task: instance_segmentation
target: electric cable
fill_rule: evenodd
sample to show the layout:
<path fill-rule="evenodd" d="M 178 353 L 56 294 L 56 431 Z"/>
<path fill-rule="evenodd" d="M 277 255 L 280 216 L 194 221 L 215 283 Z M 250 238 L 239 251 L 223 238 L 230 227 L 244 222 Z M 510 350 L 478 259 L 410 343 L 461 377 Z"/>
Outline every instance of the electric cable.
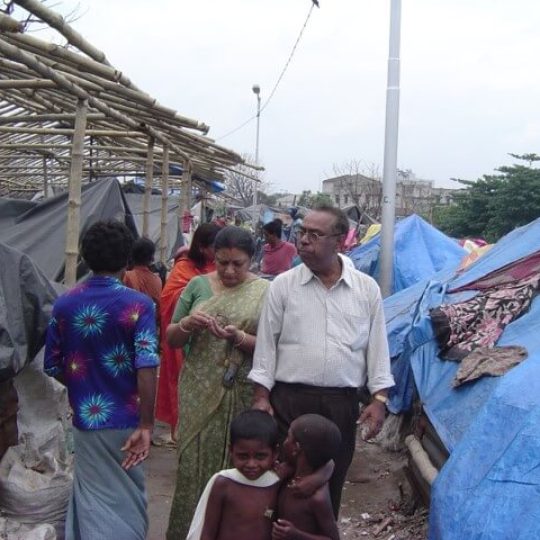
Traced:
<path fill-rule="evenodd" d="M 293 46 L 290 54 L 268 98 L 261 107 L 260 112 L 261 114 L 268 105 L 273 97 L 290 64 L 309 21 L 314 8 L 316 5 L 318 8 L 318 3 L 314 0 L 312 0 L 312 4 L 309 10 L 307 17 Z M 214 140 L 218 141 L 221 140 L 235 133 L 257 118 L 257 114 L 255 114 L 237 127 Z"/>

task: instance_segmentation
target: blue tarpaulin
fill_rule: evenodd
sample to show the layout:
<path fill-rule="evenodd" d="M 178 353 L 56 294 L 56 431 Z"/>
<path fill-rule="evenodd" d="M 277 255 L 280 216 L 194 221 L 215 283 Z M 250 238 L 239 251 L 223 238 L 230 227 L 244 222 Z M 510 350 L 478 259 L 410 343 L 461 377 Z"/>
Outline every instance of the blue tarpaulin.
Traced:
<path fill-rule="evenodd" d="M 428 278 L 443 269 L 450 268 L 455 269 L 468 253 L 456 241 L 448 237 L 415 214 L 396 223 L 394 235 L 394 270 L 393 293 L 398 292 Z M 377 279 L 379 275 L 380 233 L 366 243 L 353 249 L 348 255 L 353 261 L 357 269 Z"/>
<path fill-rule="evenodd" d="M 472 291 L 450 294 L 446 292 L 473 282 L 490 273 L 540 250 L 540 219 L 526 226 L 517 229 L 499 241 L 490 251 L 462 273 L 442 272 L 429 281 L 420 283 L 385 300 L 385 311 L 393 364 L 392 368 L 398 385 L 393 393 L 390 408 L 396 412 L 410 407 L 413 391 L 413 379 L 426 412 L 441 439 L 451 454 L 433 485 L 430 518 L 430 538 L 440 540 L 479 539 L 484 540 L 540 538 L 540 433 L 538 428 L 540 417 L 540 300 L 535 299 L 530 310 L 507 326 L 497 345 L 522 345 L 528 350 L 528 359 L 501 377 L 487 377 L 455 389 L 451 385 L 459 364 L 440 359 L 428 311 L 442 303 L 454 303 L 476 294 Z"/>

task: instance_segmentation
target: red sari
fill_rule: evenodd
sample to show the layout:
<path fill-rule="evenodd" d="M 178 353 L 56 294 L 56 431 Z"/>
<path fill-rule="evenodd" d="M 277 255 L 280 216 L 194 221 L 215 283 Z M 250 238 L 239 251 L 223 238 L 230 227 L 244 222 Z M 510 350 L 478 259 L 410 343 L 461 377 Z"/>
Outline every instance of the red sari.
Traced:
<path fill-rule="evenodd" d="M 166 328 L 170 324 L 175 307 L 185 287 L 193 277 L 211 272 L 215 270 L 214 262 L 206 264 L 202 269 L 195 266 L 194 262 L 185 255 L 176 262 L 166 282 L 161 294 L 160 310 L 161 334 L 160 342 L 161 346 L 161 357 L 155 415 L 158 420 L 168 423 L 174 430 L 178 421 L 178 380 L 184 357 L 182 349 L 171 349 L 166 341 Z"/>

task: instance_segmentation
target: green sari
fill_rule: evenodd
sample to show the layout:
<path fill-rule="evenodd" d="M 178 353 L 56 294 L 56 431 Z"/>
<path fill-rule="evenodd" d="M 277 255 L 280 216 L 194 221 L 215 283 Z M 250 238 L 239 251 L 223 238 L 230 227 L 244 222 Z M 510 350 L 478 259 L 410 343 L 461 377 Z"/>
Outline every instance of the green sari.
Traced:
<path fill-rule="evenodd" d="M 247 379 L 253 359 L 232 346 L 228 341 L 215 337 L 206 330 L 194 335 L 186 347 L 186 356 L 179 382 L 179 396 L 180 418 L 177 430 L 177 437 L 179 444 L 179 464 L 167 535 L 168 540 L 185 540 L 199 498 L 206 484 L 213 474 L 229 466 L 229 424 L 233 417 L 241 411 L 250 407 L 252 398 L 252 385 Z M 196 309 L 219 318 L 223 325 L 232 324 L 249 334 L 255 334 L 268 282 L 262 279 L 252 279 L 214 296 L 207 276 L 197 276 L 190 281 L 179 301 L 172 320 L 176 322 Z M 231 361 L 240 365 L 233 387 L 227 388 L 221 384 L 226 367 Z"/>

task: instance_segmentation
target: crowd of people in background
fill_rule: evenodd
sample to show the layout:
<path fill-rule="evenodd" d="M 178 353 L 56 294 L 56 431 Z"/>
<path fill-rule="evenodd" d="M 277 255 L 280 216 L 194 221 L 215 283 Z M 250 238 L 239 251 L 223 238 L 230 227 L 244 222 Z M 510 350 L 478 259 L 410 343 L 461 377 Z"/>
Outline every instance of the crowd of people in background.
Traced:
<path fill-rule="evenodd" d="M 370 438 L 382 428 L 388 389 L 393 387 L 380 293 L 375 281 L 359 272 L 340 254 L 349 229 L 347 217 L 337 208 L 320 207 L 302 218 L 295 212 L 286 228 L 278 218 L 263 225 L 256 236 L 243 224 L 209 223 L 198 225 L 188 245 L 178 251 L 165 283 L 151 270 L 156 248 L 147 237 L 134 241 L 125 226 L 115 222 L 94 224 L 83 237 L 81 253 L 93 274 L 57 300 L 49 328 L 45 363 L 46 371 L 66 384 L 74 414 L 75 476 L 66 525 L 67 538 L 145 538 L 148 523 L 142 463 L 149 454 L 154 417 L 170 426 L 170 443 L 178 447 L 176 482 L 167 535 L 167 539 L 240 539 L 339 538 L 336 524 L 345 477 L 353 456 L 359 411 L 359 390 L 366 385 L 373 398 L 361 415 Z"/>

